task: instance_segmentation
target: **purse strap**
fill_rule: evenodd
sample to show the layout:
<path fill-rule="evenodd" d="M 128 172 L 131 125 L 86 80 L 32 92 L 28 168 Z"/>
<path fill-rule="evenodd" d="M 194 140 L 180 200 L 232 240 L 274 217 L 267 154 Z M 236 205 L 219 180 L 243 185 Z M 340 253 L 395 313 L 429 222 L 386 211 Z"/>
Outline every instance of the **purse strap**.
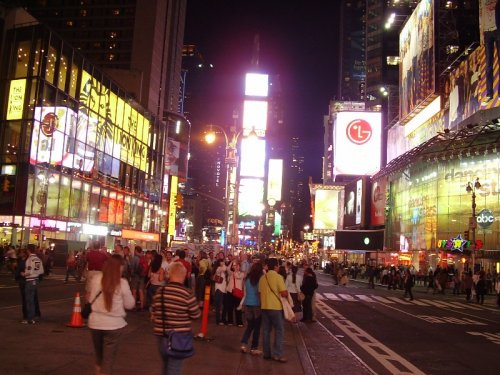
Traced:
<path fill-rule="evenodd" d="M 99 292 L 94 298 L 91 302 L 90 304 L 92 305 L 96 300 L 99 296 L 100 294 L 101 296 L 102 290 L 100 291 Z"/>

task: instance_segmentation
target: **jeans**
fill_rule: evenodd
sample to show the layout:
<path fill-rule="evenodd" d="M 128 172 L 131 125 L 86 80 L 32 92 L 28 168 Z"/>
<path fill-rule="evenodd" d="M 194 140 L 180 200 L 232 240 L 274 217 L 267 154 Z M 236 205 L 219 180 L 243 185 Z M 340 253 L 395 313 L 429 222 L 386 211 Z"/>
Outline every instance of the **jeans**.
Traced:
<path fill-rule="evenodd" d="M 65 281 L 65 282 L 69 282 L 68 281 L 70 275 L 77 281 L 79 281 L 79 279 L 76 274 L 76 268 L 72 267 L 68 267 L 66 272 Z"/>
<path fill-rule="evenodd" d="M 500 30 L 495 30 L 493 31 L 485 31 L 484 34 L 485 51 L 486 59 L 486 75 L 487 95 L 491 97 L 493 96 L 493 90 L 494 76 L 493 78 L 494 70 L 494 46 L 497 50 L 497 55 L 500 59 Z"/>
<path fill-rule="evenodd" d="M 251 349 L 257 349 L 259 344 L 260 330 L 261 325 L 262 317 L 260 306 L 245 306 L 245 314 L 247 322 L 247 326 L 240 343 L 247 345 L 250 335 L 252 335 L 252 340 Z"/>
<path fill-rule="evenodd" d="M 302 320 L 305 321 L 309 321 L 313 320 L 312 301 L 313 297 L 314 296 L 305 294 L 305 298 L 302 302 L 303 310 L 303 315 Z"/>
<path fill-rule="evenodd" d="M 219 290 L 215 290 L 215 310 L 216 322 L 217 324 L 221 323 L 225 323 L 223 313 L 223 306 L 225 294 Z"/>
<path fill-rule="evenodd" d="M 284 330 L 284 318 L 282 310 L 271 310 L 263 309 L 262 312 L 263 340 L 263 357 L 281 357 L 283 354 Z M 275 339 L 273 349 L 271 352 L 271 332 L 274 327 L 275 333 Z"/>
<path fill-rule="evenodd" d="M 166 375 L 180 375 L 183 362 L 183 359 L 174 358 L 161 354 L 161 341 L 162 337 L 158 337 L 158 345 L 163 361 L 163 374 Z"/>
<path fill-rule="evenodd" d="M 36 313 L 36 309 L 37 287 L 37 280 L 29 280 L 31 281 L 26 281 L 25 286 L 25 290 L 26 312 L 26 320 L 34 320 Z"/>
<path fill-rule="evenodd" d="M 104 330 L 90 329 L 94 348 L 96 361 L 96 365 L 100 367 L 102 372 L 106 374 L 113 374 L 113 367 L 119 343 L 123 330 L 124 328 L 113 330 Z"/>

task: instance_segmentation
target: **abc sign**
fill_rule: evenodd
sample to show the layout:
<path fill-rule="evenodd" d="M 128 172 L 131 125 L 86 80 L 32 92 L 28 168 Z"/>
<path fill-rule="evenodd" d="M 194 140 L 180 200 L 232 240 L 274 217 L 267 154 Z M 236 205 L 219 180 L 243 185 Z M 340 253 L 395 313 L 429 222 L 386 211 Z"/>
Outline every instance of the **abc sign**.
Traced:
<path fill-rule="evenodd" d="M 491 210 L 487 209 L 482 209 L 478 214 L 476 218 L 476 219 L 478 226 L 484 229 L 488 228 L 495 220 L 495 219 Z"/>

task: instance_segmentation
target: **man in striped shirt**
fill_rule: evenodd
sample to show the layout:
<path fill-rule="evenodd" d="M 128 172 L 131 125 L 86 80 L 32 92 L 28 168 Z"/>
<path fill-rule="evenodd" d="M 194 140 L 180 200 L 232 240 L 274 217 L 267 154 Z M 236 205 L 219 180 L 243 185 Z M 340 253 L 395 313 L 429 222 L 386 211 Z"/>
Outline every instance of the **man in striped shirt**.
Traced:
<path fill-rule="evenodd" d="M 161 343 L 161 338 L 167 331 L 174 331 L 187 332 L 191 331 L 191 321 L 200 317 L 200 309 L 192 290 L 183 286 L 187 271 L 181 262 L 173 262 L 169 267 L 169 283 L 165 286 L 158 289 L 153 299 L 153 314 L 154 334 L 158 336 Z M 168 357 L 161 352 L 164 364 L 164 374 L 175 374 L 180 373 L 183 359 Z"/>

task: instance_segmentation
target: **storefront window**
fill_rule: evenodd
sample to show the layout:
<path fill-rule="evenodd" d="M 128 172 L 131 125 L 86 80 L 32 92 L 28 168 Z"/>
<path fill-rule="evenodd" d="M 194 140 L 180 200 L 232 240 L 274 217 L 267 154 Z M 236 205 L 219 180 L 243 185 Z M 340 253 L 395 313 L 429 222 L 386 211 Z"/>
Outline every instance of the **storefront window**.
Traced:
<path fill-rule="evenodd" d="M 17 49 L 17 62 L 15 66 L 14 78 L 19 78 L 28 76 L 30 54 L 31 50 L 31 43 L 28 41 L 19 41 Z"/>
<path fill-rule="evenodd" d="M 21 135 L 21 121 L 13 121 L 5 123 L 4 128 L 3 142 L 2 153 L 2 162 L 7 163 L 11 163 L 19 161 L 19 147 Z"/>

